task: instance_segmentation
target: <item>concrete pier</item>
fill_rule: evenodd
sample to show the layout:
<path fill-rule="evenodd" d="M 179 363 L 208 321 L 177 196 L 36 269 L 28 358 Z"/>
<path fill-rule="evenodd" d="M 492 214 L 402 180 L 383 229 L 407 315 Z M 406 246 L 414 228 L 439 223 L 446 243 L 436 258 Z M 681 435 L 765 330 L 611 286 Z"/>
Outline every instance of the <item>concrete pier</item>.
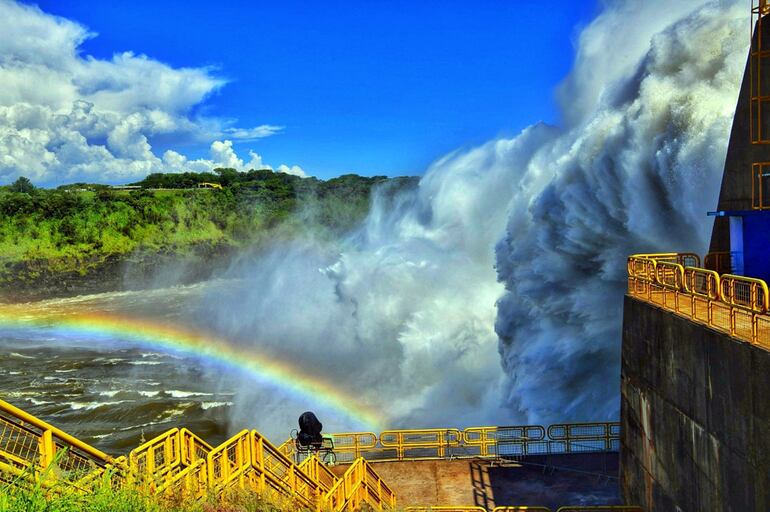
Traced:
<path fill-rule="evenodd" d="M 627 296 L 624 311 L 621 390 L 622 394 L 621 485 L 626 502 L 642 505 L 648 511 L 670 512 L 729 511 L 770 511 L 770 352 L 647 303 Z"/>

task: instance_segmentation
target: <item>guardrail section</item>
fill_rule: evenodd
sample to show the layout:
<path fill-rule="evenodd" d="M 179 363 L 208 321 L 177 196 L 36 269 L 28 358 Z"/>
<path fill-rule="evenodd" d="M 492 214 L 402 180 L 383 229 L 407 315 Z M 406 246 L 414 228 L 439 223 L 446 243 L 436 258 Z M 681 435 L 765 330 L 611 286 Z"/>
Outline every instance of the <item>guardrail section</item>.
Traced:
<path fill-rule="evenodd" d="M 339 463 L 350 463 L 361 457 L 372 463 L 383 462 L 447 459 L 492 458 L 509 458 L 533 455 L 544 455 L 586 452 L 617 451 L 619 447 L 620 423 L 555 424 L 547 428 L 539 425 L 470 427 L 463 430 L 449 429 L 389 430 L 378 435 L 370 432 L 352 432 L 333 434 L 335 442 L 334 453 Z M 299 462 L 301 457 L 295 450 L 293 440 L 289 439 L 281 445 L 281 452 Z"/>
<path fill-rule="evenodd" d="M 628 260 L 628 294 L 666 309 L 739 339 L 770 348 L 770 294 L 764 280 L 741 276 L 725 274 L 691 265 L 682 265 L 693 258 L 688 254 L 673 257 L 670 253 L 632 255 Z"/>
<path fill-rule="evenodd" d="M 93 481 L 109 467 L 123 469 L 122 461 L 114 458 L 10 404 L 0 400 L 0 480 L 9 482 L 26 473 L 34 479 L 50 466 L 55 466 L 57 471 L 49 471 L 46 476 L 50 480 L 64 481 L 76 487 L 82 487 Z"/>
<path fill-rule="evenodd" d="M 335 484 L 326 496 L 325 502 L 333 511 L 358 510 L 365 504 L 377 510 L 392 509 L 396 507 L 396 498 L 394 493 L 382 480 L 367 461 L 362 458 L 358 458 L 350 466 L 345 473 Z"/>

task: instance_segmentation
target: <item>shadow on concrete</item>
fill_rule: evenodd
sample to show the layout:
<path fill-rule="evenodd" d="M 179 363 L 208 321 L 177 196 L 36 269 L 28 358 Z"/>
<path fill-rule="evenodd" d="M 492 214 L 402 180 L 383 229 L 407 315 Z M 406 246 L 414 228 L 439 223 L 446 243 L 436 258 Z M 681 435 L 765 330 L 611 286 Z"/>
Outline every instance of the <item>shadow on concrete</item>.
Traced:
<path fill-rule="evenodd" d="M 578 454 L 523 457 L 506 463 L 491 465 L 485 462 L 474 462 L 470 464 L 471 484 L 473 488 L 474 504 L 491 510 L 495 506 L 508 505 L 545 506 L 554 510 L 561 506 L 570 505 L 581 505 L 585 506 L 622 504 L 618 479 L 618 453 L 602 453 L 600 454 Z"/>

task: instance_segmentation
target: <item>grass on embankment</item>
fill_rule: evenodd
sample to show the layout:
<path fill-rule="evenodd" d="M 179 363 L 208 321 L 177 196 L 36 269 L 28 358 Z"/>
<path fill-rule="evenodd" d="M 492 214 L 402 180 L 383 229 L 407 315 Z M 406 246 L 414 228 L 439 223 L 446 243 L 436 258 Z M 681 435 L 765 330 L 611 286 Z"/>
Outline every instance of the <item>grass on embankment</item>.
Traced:
<path fill-rule="evenodd" d="M 74 492 L 69 488 L 62 488 L 54 492 L 42 488 L 38 486 L 27 489 L 8 485 L 0 487 L 0 512 L 290 512 L 306 511 L 302 507 L 280 496 L 263 497 L 252 492 L 238 491 L 229 494 L 222 501 L 212 498 L 196 502 L 186 502 L 144 494 L 135 489 L 126 487 L 114 489 L 105 484 L 97 487 L 93 493 L 86 494 Z"/>

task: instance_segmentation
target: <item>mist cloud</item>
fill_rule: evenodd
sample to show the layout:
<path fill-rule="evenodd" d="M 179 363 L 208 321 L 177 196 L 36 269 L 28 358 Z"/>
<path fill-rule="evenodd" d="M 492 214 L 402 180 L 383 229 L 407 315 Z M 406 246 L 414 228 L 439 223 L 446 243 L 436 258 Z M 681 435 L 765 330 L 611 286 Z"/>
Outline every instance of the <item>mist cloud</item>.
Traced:
<path fill-rule="evenodd" d="M 206 308 L 211 324 L 236 338 L 261 345 L 353 390 L 387 414 L 390 425 L 410 427 L 617 419 L 619 411 L 620 331 L 626 255 L 639 251 L 675 250 L 704 251 L 710 227 L 705 211 L 716 202 L 729 131 L 747 50 L 747 12 L 742 2 L 687 2 L 687 7 L 662 1 L 608 3 L 604 13 L 580 36 L 576 67 L 561 89 L 565 127 L 533 125 L 514 138 L 495 140 L 471 150 L 452 153 L 432 164 L 416 190 L 389 202 L 379 195 L 363 228 L 339 245 L 295 242 L 233 269 L 233 274 L 248 277 L 253 286 L 231 300 L 211 296 Z M 270 405 L 244 389 L 241 412 L 264 406 L 266 415 L 281 415 L 280 404 Z"/>
<path fill-rule="evenodd" d="M 505 235 L 497 246 L 497 271 L 507 290 L 498 305 L 497 329 L 505 371 L 510 377 L 507 400 L 511 407 L 525 414 L 530 422 L 612 419 L 619 416 L 619 376 L 622 299 L 625 287 L 625 259 L 629 253 L 656 251 L 705 251 L 711 225 L 705 212 L 716 204 L 730 127 L 748 48 L 746 5 L 741 2 L 686 3 L 686 8 L 662 2 L 616 2 L 582 34 L 576 67 L 562 90 L 565 116 L 571 121 L 564 132 L 541 148 L 526 169 L 512 203 Z M 616 36 L 624 52 L 614 52 Z M 631 33 L 637 40 L 624 41 Z M 623 55 L 613 62 L 615 53 Z"/>

